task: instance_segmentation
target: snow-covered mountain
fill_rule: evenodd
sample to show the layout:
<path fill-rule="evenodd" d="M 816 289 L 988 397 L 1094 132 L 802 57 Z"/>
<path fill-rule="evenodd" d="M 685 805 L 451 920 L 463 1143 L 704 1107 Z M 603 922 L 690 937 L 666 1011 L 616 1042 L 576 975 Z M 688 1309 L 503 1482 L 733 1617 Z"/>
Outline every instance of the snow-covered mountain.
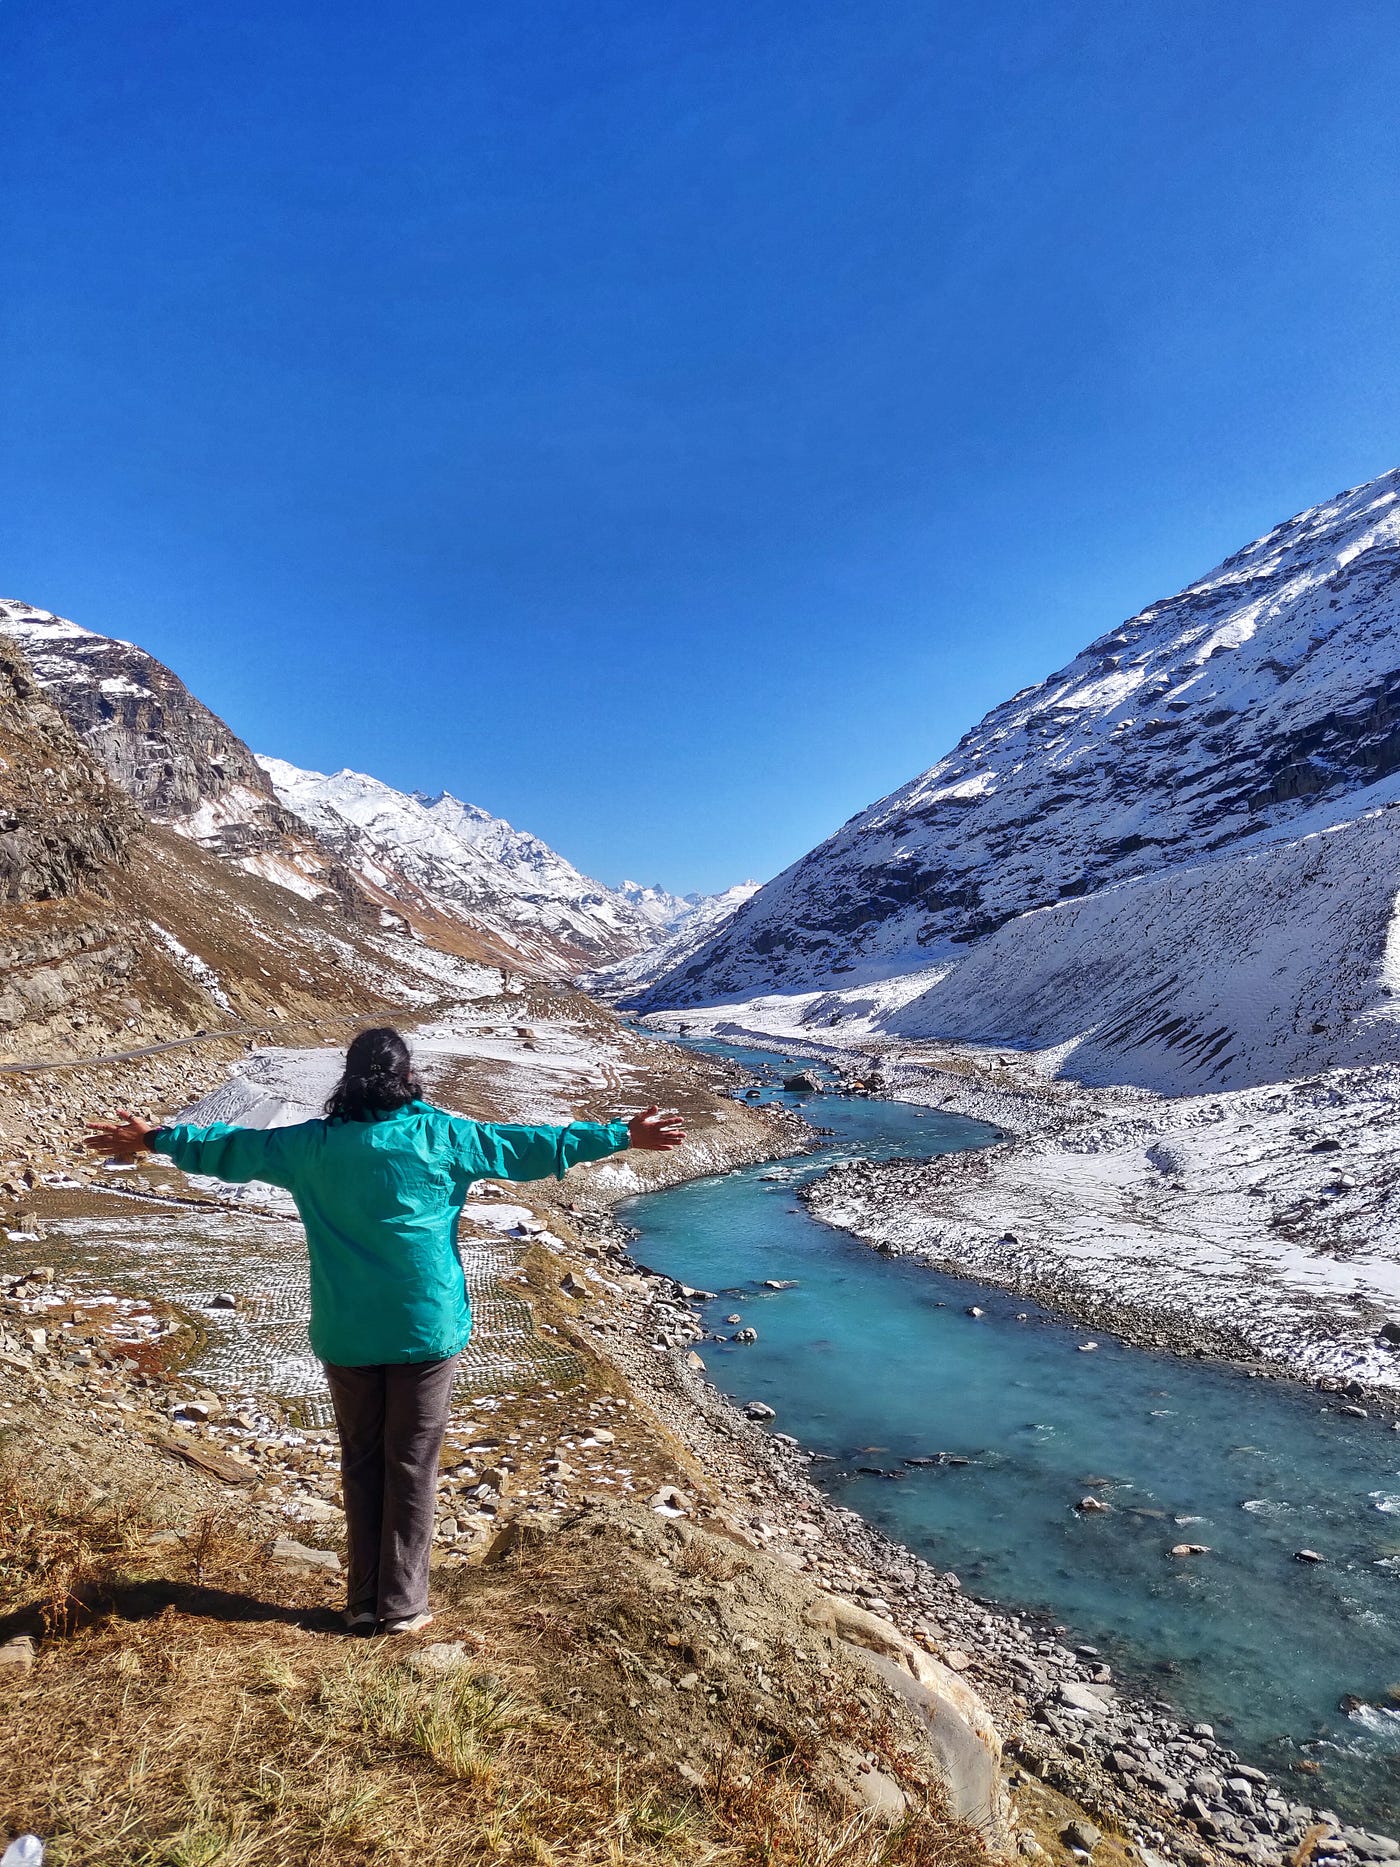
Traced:
<path fill-rule="evenodd" d="M 330 775 L 305 771 L 276 758 L 260 757 L 258 762 L 282 803 L 307 823 L 378 896 L 408 904 L 420 897 L 503 940 L 520 955 L 521 965 L 563 976 L 608 963 L 656 944 L 657 929 L 622 896 L 583 875 L 541 840 L 445 792 L 434 799 L 403 793 L 373 777 L 347 770 Z"/>
<path fill-rule="evenodd" d="M 878 1031 L 1059 1049 L 1071 1074 L 1175 1088 L 1236 1085 L 1394 1055 L 1400 987 L 1400 935 L 1392 935 L 1400 845 L 1400 470 L 1283 523 L 1200 580 L 1098 639 L 1063 669 L 995 709 L 934 767 L 858 816 L 768 885 L 642 996 L 646 1006 L 692 1006 L 770 993 L 813 994 L 801 1015 L 814 1025 L 855 1019 Z"/>
<path fill-rule="evenodd" d="M 586 981 L 588 991 L 610 999 L 635 995 L 654 979 L 674 971 L 713 936 L 761 886 L 749 880 L 714 895 L 667 896 L 659 889 L 642 890 L 649 896 L 659 895 L 679 909 L 659 944 L 599 970 Z M 623 890 L 637 886 L 624 882 Z"/>

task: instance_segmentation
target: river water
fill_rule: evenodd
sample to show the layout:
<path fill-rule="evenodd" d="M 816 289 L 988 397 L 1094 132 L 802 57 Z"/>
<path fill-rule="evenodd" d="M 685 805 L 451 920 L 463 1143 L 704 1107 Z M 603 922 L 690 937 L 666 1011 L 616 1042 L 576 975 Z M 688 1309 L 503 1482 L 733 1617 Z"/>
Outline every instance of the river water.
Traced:
<path fill-rule="evenodd" d="M 793 1197 L 797 1185 L 841 1159 L 927 1156 L 978 1145 L 990 1138 L 982 1124 L 904 1103 L 782 1093 L 774 1054 L 713 1043 L 835 1136 L 820 1153 L 730 1173 L 629 1202 L 622 1216 L 640 1232 L 635 1254 L 647 1266 L 719 1295 L 702 1307 L 709 1329 L 728 1337 L 735 1312 L 759 1333 L 755 1344 L 700 1343 L 713 1382 L 740 1401 L 763 1399 L 777 1410 L 775 1425 L 825 1457 L 812 1473 L 834 1498 L 945 1569 L 979 1597 L 1046 1616 L 1104 1651 L 1121 1680 L 1142 1685 L 1192 1721 L 1205 1720 L 1246 1759 L 1281 1772 L 1306 1759 L 1322 1772 L 1291 1776 L 1294 1795 L 1395 1833 L 1400 1819 L 1400 1435 L 1379 1419 L 1350 1420 L 1315 1392 L 1094 1338 L 1016 1297 L 880 1254 L 811 1218 Z M 969 1462 L 916 1468 L 900 1462 L 942 1452 Z M 1209 1554 L 1174 1560 L 1167 1552 L 1181 1542 L 1208 1544 Z M 1081 1515 L 1073 1504 L 1091 1491 L 1112 1510 Z M 764 1279 L 797 1279 L 795 1289 L 764 1291 Z M 1297 1562 L 1300 1548 L 1323 1554 L 1321 1565 Z"/>

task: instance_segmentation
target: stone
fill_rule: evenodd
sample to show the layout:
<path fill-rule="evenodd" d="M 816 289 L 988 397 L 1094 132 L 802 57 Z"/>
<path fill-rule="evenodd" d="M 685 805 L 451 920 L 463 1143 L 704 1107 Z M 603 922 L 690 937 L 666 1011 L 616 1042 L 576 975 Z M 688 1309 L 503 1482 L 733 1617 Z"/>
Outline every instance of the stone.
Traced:
<path fill-rule="evenodd" d="M 692 1350 L 685 1355 L 685 1366 L 693 1372 L 706 1372 L 706 1364 L 699 1354 Z"/>
<path fill-rule="evenodd" d="M 694 1511 L 694 1500 L 686 1493 L 673 1485 L 663 1485 L 653 1495 L 650 1501 L 652 1509 L 661 1515 L 673 1518 L 692 1515 Z"/>
<path fill-rule="evenodd" d="M 615 1434 L 610 1430 L 603 1428 L 594 1428 L 590 1435 L 582 1442 L 585 1446 L 591 1443 L 600 1446 L 609 1446 L 615 1443 Z"/>
<path fill-rule="evenodd" d="M 737 1343 L 752 1343 L 758 1340 L 757 1330 L 750 1326 L 746 1326 L 736 1331 L 732 1339 Z"/>
<path fill-rule="evenodd" d="M 1078 1352 L 1083 1353 L 1096 1352 L 1099 1346 L 1097 1342 L 1091 1340 L 1078 1345 Z"/>
<path fill-rule="evenodd" d="M 1073 1681 L 1062 1681 L 1058 1688 L 1058 1699 L 1061 1704 L 1089 1716 L 1100 1717 L 1107 1716 L 1110 1708 L 1108 1700 L 1102 1689 Z"/>
<path fill-rule="evenodd" d="M 1310 1564 L 1321 1564 L 1325 1559 L 1321 1554 L 1309 1549 L 1302 1549 L 1295 1552 L 1294 1557 L 1295 1562 Z"/>
<path fill-rule="evenodd" d="M 736 1325 L 742 1322 L 742 1316 L 738 1312 L 725 1316 L 724 1320 L 727 1325 Z"/>
<path fill-rule="evenodd" d="M 344 1522 L 344 1511 L 328 1500 L 317 1497 L 310 1497 L 299 1501 L 299 1511 L 304 1520 L 315 1523 L 332 1524 L 339 1524 Z"/>
<path fill-rule="evenodd" d="M 974 1305 L 968 1305 L 965 1310 L 965 1314 L 975 1319 L 983 1316 L 986 1313 L 982 1307 Z"/>
<path fill-rule="evenodd" d="M 322 1568 L 339 1573 L 342 1567 L 340 1558 L 334 1551 L 312 1548 L 284 1535 L 280 1535 L 273 1542 L 271 1556 L 274 1561 L 290 1566 Z"/>
<path fill-rule="evenodd" d="M 36 1650 L 36 1641 L 29 1635 L 18 1635 L 0 1645 L 0 1669 L 15 1669 L 24 1670 L 33 1666 Z"/>
<path fill-rule="evenodd" d="M 483 1564 L 493 1564 L 540 1547 L 547 1538 L 550 1526 L 536 1519 L 517 1518 L 498 1529 L 486 1549 L 482 1558 Z"/>
<path fill-rule="evenodd" d="M 417 1647 L 411 1654 L 408 1663 L 411 1670 L 421 1676 L 439 1675 L 451 1673 L 470 1662 L 464 1641 L 438 1641 Z"/>
<path fill-rule="evenodd" d="M 1092 1495 L 1086 1495 L 1077 1502 L 1074 1507 L 1076 1511 L 1088 1514 L 1108 1512 L 1111 1508 L 1106 1502 Z"/>
<path fill-rule="evenodd" d="M 752 1420 L 759 1421 L 769 1420 L 776 1417 L 776 1410 L 765 1403 L 755 1400 L 747 1404 L 744 1409 L 745 1415 Z"/>
<path fill-rule="evenodd" d="M 208 1307 L 218 1309 L 237 1309 L 237 1300 L 234 1295 L 227 1293 L 220 1293 L 213 1296 Z"/>
<path fill-rule="evenodd" d="M 768 1279 L 763 1281 L 763 1287 L 772 1290 L 779 1291 L 798 1287 L 797 1280 L 788 1280 Z"/>
<path fill-rule="evenodd" d="M 569 1271 L 560 1281 L 559 1287 L 564 1294 L 574 1298 L 581 1298 L 590 1295 L 588 1286 L 575 1272 Z"/>
<path fill-rule="evenodd" d="M 1101 1831 L 1086 1819 L 1073 1819 L 1061 1831 L 1061 1838 L 1068 1847 L 1090 1854 L 1102 1839 Z"/>
<path fill-rule="evenodd" d="M 1171 1547 L 1168 1553 L 1171 1558 L 1187 1558 L 1211 1552 L 1211 1546 L 1194 1543 L 1180 1543 Z"/>
<path fill-rule="evenodd" d="M 1394 1320 L 1389 1320 L 1382 1325 L 1379 1331 L 1379 1340 L 1393 1346 L 1400 1346 L 1400 1321 Z"/>

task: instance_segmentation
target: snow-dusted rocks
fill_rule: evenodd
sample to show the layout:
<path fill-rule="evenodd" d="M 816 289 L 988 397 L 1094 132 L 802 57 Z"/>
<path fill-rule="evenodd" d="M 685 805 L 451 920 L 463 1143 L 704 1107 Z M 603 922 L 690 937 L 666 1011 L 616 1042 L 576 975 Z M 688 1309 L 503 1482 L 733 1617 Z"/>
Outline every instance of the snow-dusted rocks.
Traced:
<path fill-rule="evenodd" d="M 956 1038 L 1051 1050 L 1059 1067 L 1085 1080 L 1124 1080 L 1167 1090 L 1237 1086 L 1393 1055 L 1400 952 L 1391 923 L 1400 864 L 1400 470 L 1306 512 L 1095 642 L 1061 671 L 998 707 L 934 768 L 857 817 L 764 889 L 636 998 L 650 1008 L 744 1001 L 764 992 L 814 993 L 802 1017 L 814 1028 L 864 1020 L 875 1034 Z"/>

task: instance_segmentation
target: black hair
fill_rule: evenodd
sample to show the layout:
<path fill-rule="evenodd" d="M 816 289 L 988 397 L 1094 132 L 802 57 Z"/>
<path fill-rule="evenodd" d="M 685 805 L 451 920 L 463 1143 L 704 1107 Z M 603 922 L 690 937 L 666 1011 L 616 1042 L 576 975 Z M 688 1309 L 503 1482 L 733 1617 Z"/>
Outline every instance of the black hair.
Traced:
<path fill-rule="evenodd" d="M 392 1112 L 422 1097 L 422 1084 L 414 1071 L 408 1046 L 398 1031 L 388 1027 L 378 1027 L 359 1032 L 348 1047 L 344 1072 L 324 1107 L 327 1121 L 361 1121 Z"/>

